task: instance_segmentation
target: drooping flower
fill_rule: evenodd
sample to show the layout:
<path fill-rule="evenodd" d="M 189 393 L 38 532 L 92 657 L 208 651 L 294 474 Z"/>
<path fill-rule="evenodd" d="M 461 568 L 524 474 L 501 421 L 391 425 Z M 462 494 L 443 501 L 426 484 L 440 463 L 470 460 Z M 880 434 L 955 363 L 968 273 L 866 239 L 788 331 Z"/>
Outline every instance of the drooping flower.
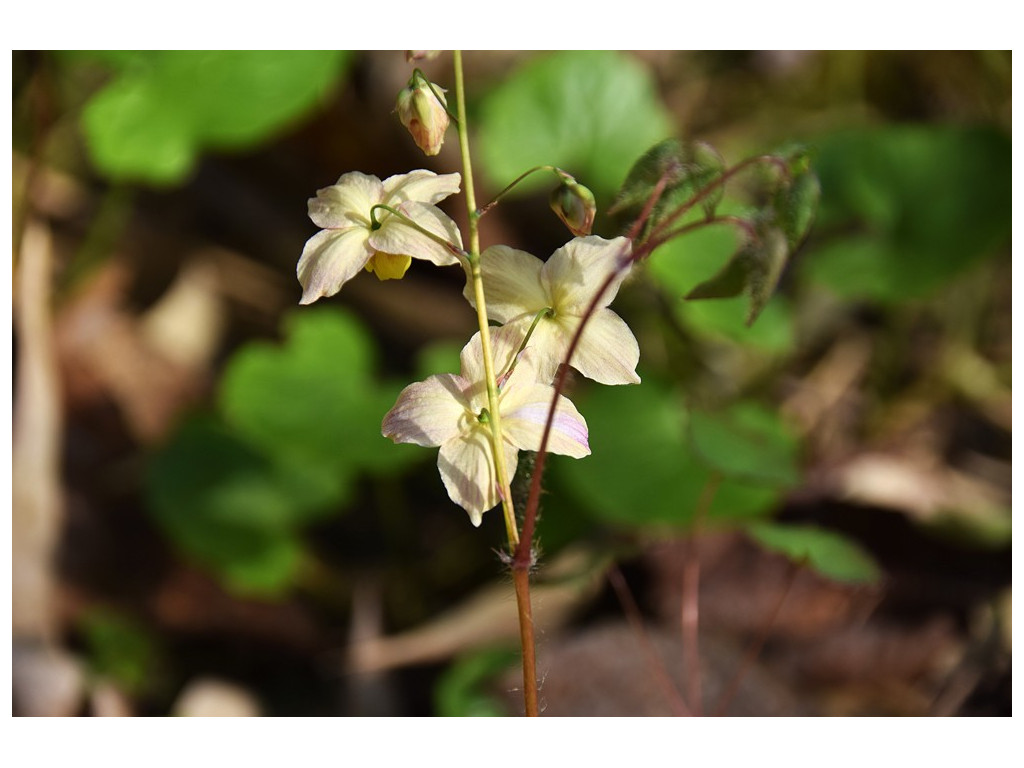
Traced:
<path fill-rule="evenodd" d="M 629 239 L 621 237 L 609 241 L 594 235 L 575 239 L 558 249 L 546 263 L 526 252 L 501 245 L 489 247 L 480 256 L 488 318 L 515 329 L 522 338 L 541 313 L 528 345 L 535 350 L 539 380 L 546 383 L 552 381 L 590 302 L 611 273 L 618 271 L 585 327 L 570 364 L 583 375 L 604 384 L 628 384 L 641 382 L 635 370 L 639 359 L 639 346 L 627 324 L 609 307 L 629 269 L 619 269 L 630 253 Z M 464 295 L 475 306 L 472 289 L 468 284 Z"/>
<path fill-rule="evenodd" d="M 374 272 L 380 280 L 402 278 L 414 257 L 442 266 L 459 263 L 451 250 L 383 208 L 372 211 L 375 205 L 387 205 L 425 229 L 460 249 L 463 243 L 457 225 L 435 205 L 460 189 L 461 176 L 457 173 L 438 175 L 428 170 L 417 170 L 407 174 L 393 176 L 382 182 L 378 177 L 357 172 L 343 174 L 336 184 L 319 190 L 316 197 L 308 200 L 309 217 L 323 230 L 307 240 L 297 266 L 297 276 L 304 290 L 299 304 L 310 304 L 319 298 L 333 295 L 362 269 Z"/>
<path fill-rule="evenodd" d="M 416 144 L 427 156 L 436 156 L 443 145 L 445 134 L 450 122 L 445 95 L 445 90 L 414 75 L 405 88 L 399 93 L 396 104 L 396 109 L 401 123 L 408 129 Z"/>
<path fill-rule="evenodd" d="M 483 513 L 500 503 L 499 486 L 490 437 L 491 428 L 479 331 L 461 351 L 461 373 L 436 375 L 406 387 L 382 422 L 382 433 L 396 442 L 439 447 L 438 466 L 442 480 L 451 499 L 467 511 L 473 524 L 479 527 Z M 509 482 L 515 473 L 519 450 L 538 450 L 554 388 L 537 382 L 534 351 L 529 346 L 515 358 L 523 336 L 510 328 L 492 329 L 491 337 L 497 377 L 500 384 L 499 403 L 503 450 Z M 586 422 L 569 400 L 560 394 L 547 450 L 555 453 L 579 458 L 590 454 Z"/>

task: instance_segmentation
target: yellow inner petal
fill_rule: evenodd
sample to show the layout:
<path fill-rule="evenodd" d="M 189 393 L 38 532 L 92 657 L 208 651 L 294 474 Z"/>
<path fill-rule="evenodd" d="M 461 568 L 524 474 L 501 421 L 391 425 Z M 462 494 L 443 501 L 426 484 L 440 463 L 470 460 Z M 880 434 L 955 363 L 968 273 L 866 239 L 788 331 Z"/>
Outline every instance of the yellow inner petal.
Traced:
<path fill-rule="evenodd" d="M 366 270 L 375 273 L 379 280 L 401 279 L 411 265 L 412 258 L 407 255 L 399 255 L 377 252 L 366 264 Z"/>

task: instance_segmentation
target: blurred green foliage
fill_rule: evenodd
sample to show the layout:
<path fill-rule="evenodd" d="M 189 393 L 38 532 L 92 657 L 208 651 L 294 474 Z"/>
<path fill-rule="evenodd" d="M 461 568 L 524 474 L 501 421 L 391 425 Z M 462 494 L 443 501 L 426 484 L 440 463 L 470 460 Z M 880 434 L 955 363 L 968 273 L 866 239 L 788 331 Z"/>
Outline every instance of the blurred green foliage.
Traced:
<path fill-rule="evenodd" d="M 298 533 L 300 525 L 320 513 L 329 512 L 330 491 L 305 487 L 300 478 L 274 466 L 271 460 L 212 417 L 196 418 L 185 424 L 151 460 L 147 481 L 148 508 L 173 542 L 190 556 L 219 575 L 227 586 L 237 591 L 269 596 L 282 592 L 296 574 L 302 557 Z"/>
<path fill-rule="evenodd" d="M 767 548 L 785 555 L 797 563 L 807 565 L 822 574 L 838 581 L 857 583 L 876 581 L 882 575 L 878 565 L 860 546 L 838 533 L 809 525 L 783 525 L 767 523 L 751 524 L 747 529 L 754 539 Z"/>
<path fill-rule="evenodd" d="M 126 616 L 108 609 L 93 609 L 82 615 L 78 622 L 78 630 L 82 633 L 92 673 L 115 682 L 122 690 L 132 695 L 139 695 L 151 690 L 158 681 L 160 652 L 156 640 L 151 633 L 134 620 Z"/>
<path fill-rule="evenodd" d="M 513 72 L 487 92 L 480 105 L 479 138 L 475 147 L 491 184 L 499 189 L 530 168 L 539 165 L 555 165 L 573 174 L 600 198 L 611 198 L 635 159 L 653 143 L 674 133 L 669 115 L 660 101 L 650 71 L 628 54 L 606 51 L 568 51 L 537 56 Z M 530 189 L 529 181 L 519 189 Z"/>
<path fill-rule="evenodd" d="M 926 296 L 961 273 L 967 266 L 1008 242 L 1011 229 L 1011 138 L 995 129 L 920 125 L 846 130 L 820 138 L 814 164 L 824 192 L 816 229 L 817 241 L 804 260 L 804 274 L 846 299 L 867 299 L 887 303 Z"/>
<path fill-rule="evenodd" d="M 727 414 L 702 414 L 698 419 L 695 438 L 691 438 L 692 416 L 677 388 L 646 374 L 640 386 L 596 388 L 575 402 L 587 420 L 593 454 L 580 461 L 553 461 L 552 471 L 558 474 L 564 487 L 597 519 L 624 526 L 665 525 L 684 528 L 693 522 L 703 493 L 717 470 L 725 475 L 705 516 L 709 522 L 737 521 L 769 514 L 781 497 L 781 489 L 794 480 L 795 444 L 776 415 L 748 403 Z M 745 462 L 736 466 L 720 459 L 722 450 L 739 449 Z M 761 459 L 767 467 L 759 475 L 746 470 Z"/>
<path fill-rule="evenodd" d="M 112 180 L 171 185 L 185 180 L 201 152 L 211 149 L 242 149 L 264 141 L 317 105 L 343 72 L 349 56 L 337 51 L 122 51 L 68 54 L 74 62 L 80 57 L 93 57 L 114 71 L 111 80 L 86 103 L 81 119 L 89 153 L 96 167 Z"/>
<path fill-rule="evenodd" d="M 363 473 L 389 474 L 427 456 L 414 446 L 394 445 L 381 436 L 379 424 L 403 385 L 375 377 L 374 345 L 367 331 L 354 317 L 333 309 L 299 311 L 285 319 L 286 341 L 280 346 L 256 341 L 236 352 L 222 378 L 219 396 L 221 418 L 207 417 L 188 422 L 152 459 L 147 483 L 154 516 L 182 549 L 216 572 L 235 590 L 271 596 L 282 592 L 292 584 L 302 560 L 301 530 L 307 523 L 343 509 L 353 498 L 355 480 Z"/>
<path fill-rule="evenodd" d="M 798 441 L 775 412 L 748 401 L 738 401 L 727 409 L 712 413 L 694 409 L 690 411 L 689 435 L 690 445 L 696 456 L 708 466 L 727 477 L 769 487 L 788 488 L 796 486 L 800 479 L 797 464 Z"/>
<path fill-rule="evenodd" d="M 485 690 L 486 684 L 516 664 L 518 652 L 505 648 L 491 648 L 470 654 L 459 659 L 447 668 L 439 680 L 435 689 L 435 711 L 437 715 L 447 717 L 479 717 L 502 716 L 506 714 L 504 706 Z"/>
<path fill-rule="evenodd" d="M 649 149 L 633 164 L 608 212 L 616 216 L 624 229 L 637 219 L 657 191 L 657 198 L 649 214 L 641 239 L 645 239 L 651 229 L 673 217 L 682 206 L 691 205 L 699 194 L 701 198 L 696 208 L 706 218 L 712 218 L 724 194 L 724 185 L 713 183 L 721 177 L 724 170 L 724 162 L 718 151 L 704 142 L 685 142 L 675 137 L 659 142 Z"/>
<path fill-rule="evenodd" d="M 395 382 L 380 382 L 375 376 L 377 350 L 365 327 L 352 315 L 329 307 L 296 311 L 284 319 L 286 343 L 281 346 L 256 342 L 236 352 L 222 378 L 219 401 L 226 420 L 242 436 L 284 465 L 299 466 L 332 478 L 338 487 L 338 499 L 345 497 L 352 475 L 361 471 L 387 472 L 420 455 L 412 445 L 395 445 L 381 436 L 381 421 L 385 412 L 393 405 L 403 385 Z"/>

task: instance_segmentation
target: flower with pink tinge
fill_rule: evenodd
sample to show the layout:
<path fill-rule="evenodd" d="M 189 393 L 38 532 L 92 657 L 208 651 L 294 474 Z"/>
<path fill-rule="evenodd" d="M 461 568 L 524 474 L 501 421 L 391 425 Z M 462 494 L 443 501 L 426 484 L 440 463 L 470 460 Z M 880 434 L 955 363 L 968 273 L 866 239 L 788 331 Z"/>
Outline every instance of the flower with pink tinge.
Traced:
<path fill-rule="evenodd" d="M 382 422 L 382 433 L 396 442 L 439 447 L 438 466 L 442 480 L 451 499 L 468 512 L 473 525 L 479 526 L 484 512 L 496 506 L 501 499 L 491 440 L 491 430 L 480 335 L 478 331 L 461 352 L 461 373 L 436 375 L 406 387 Z M 534 351 L 529 346 L 516 356 L 522 336 L 513 329 L 492 329 L 491 337 L 499 388 L 499 404 L 503 452 L 509 480 L 515 475 L 519 450 L 538 450 L 554 390 L 551 386 L 537 383 Z M 559 395 L 548 446 L 550 452 L 580 458 L 590 454 L 586 422 L 567 398 Z"/>
<path fill-rule="evenodd" d="M 396 104 L 396 108 L 400 121 L 407 129 L 420 149 L 428 156 L 435 156 L 440 152 L 450 120 L 447 110 L 445 90 L 414 75 L 407 86 L 399 94 Z"/>
<path fill-rule="evenodd" d="M 459 191 L 461 177 L 459 173 L 439 175 L 427 170 L 417 170 L 407 174 L 393 176 L 382 182 L 378 177 L 357 172 L 345 173 L 335 185 L 318 190 L 316 197 L 308 200 L 309 217 L 323 230 L 307 240 L 297 266 L 297 277 L 304 290 L 299 304 L 309 304 L 318 299 L 336 294 L 342 286 L 362 269 L 374 272 L 380 280 L 402 278 L 414 258 L 426 260 L 440 266 L 458 264 L 458 259 L 453 251 L 382 207 L 372 211 L 375 205 L 386 205 L 398 211 L 419 226 L 461 250 L 462 242 L 458 226 L 435 204 Z"/>
<path fill-rule="evenodd" d="M 552 381 L 588 306 L 609 275 L 614 277 L 587 323 L 570 364 L 584 376 L 604 384 L 629 384 L 641 382 L 635 370 L 639 359 L 639 346 L 627 324 L 608 307 L 631 267 L 625 266 L 631 250 L 629 239 L 622 237 L 608 240 L 595 236 L 575 238 L 559 249 L 545 262 L 526 252 L 500 245 L 487 248 L 480 256 L 488 318 L 525 335 L 539 313 L 546 312 L 538 321 L 528 345 L 535 350 L 539 380 L 546 383 Z M 464 295 L 475 306 L 472 287 L 467 285 Z"/>

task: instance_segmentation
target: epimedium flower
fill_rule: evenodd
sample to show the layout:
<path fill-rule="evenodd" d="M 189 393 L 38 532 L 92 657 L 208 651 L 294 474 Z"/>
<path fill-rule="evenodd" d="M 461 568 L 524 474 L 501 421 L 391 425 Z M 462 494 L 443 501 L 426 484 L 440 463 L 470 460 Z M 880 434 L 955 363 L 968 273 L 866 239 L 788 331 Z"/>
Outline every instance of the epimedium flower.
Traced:
<path fill-rule="evenodd" d="M 468 512 L 473 525 L 480 526 L 483 513 L 500 503 L 499 486 L 490 435 L 491 429 L 480 335 L 479 331 L 461 351 L 461 374 L 440 374 L 407 386 L 383 420 L 381 433 L 396 442 L 439 447 L 438 466 L 441 477 L 451 499 Z M 523 335 L 508 327 L 492 329 L 491 340 L 499 387 L 499 404 L 503 451 L 509 482 L 515 473 L 519 450 L 538 450 L 554 389 L 536 380 L 536 353 L 529 346 L 516 356 Z M 567 398 L 559 396 L 548 445 L 550 452 L 580 458 L 590 454 L 586 422 Z"/>
<path fill-rule="evenodd" d="M 608 240 L 595 236 L 576 238 L 560 248 L 545 262 L 526 252 L 501 245 L 493 246 L 482 252 L 481 263 L 488 318 L 514 329 L 522 338 L 537 321 L 528 345 L 536 351 L 539 381 L 552 381 L 590 302 L 611 273 L 617 273 L 585 327 L 570 364 L 584 376 L 604 384 L 628 384 L 641 382 L 635 370 L 639 359 L 639 346 L 627 324 L 609 307 L 630 268 L 620 269 L 629 255 L 631 247 L 628 239 L 623 237 Z M 467 285 L 464 295 L 475 306 L 472 288 Z"/>
<path fill-rule="evenodd" d="M 333 295 L 363 268 L 375 273 L 380 280 L 401 278 L 410 266 L 412 258 L 423 259 L 440 266 L 457 264 L 458 260 L 453 251 L 387 210 L 373 206 L 384 205 L 393 208 L 422 228 L 458 248 L 463 245 L 457 225 L 435 205 L 460 189 L 460 173 L 438 175 L 428 170 L 416 170 L 407 174 L 392 176 L 382 182 L 378 177 L 357 172 L 345 173 L 334 185 L 318 190 L 316 197 L 307 201 L 310 219 L 323 230 L 307 240 L 297 266 L 297 276 L 304 290 L 299 304 L 309 304 L 320 298 Z"/>

